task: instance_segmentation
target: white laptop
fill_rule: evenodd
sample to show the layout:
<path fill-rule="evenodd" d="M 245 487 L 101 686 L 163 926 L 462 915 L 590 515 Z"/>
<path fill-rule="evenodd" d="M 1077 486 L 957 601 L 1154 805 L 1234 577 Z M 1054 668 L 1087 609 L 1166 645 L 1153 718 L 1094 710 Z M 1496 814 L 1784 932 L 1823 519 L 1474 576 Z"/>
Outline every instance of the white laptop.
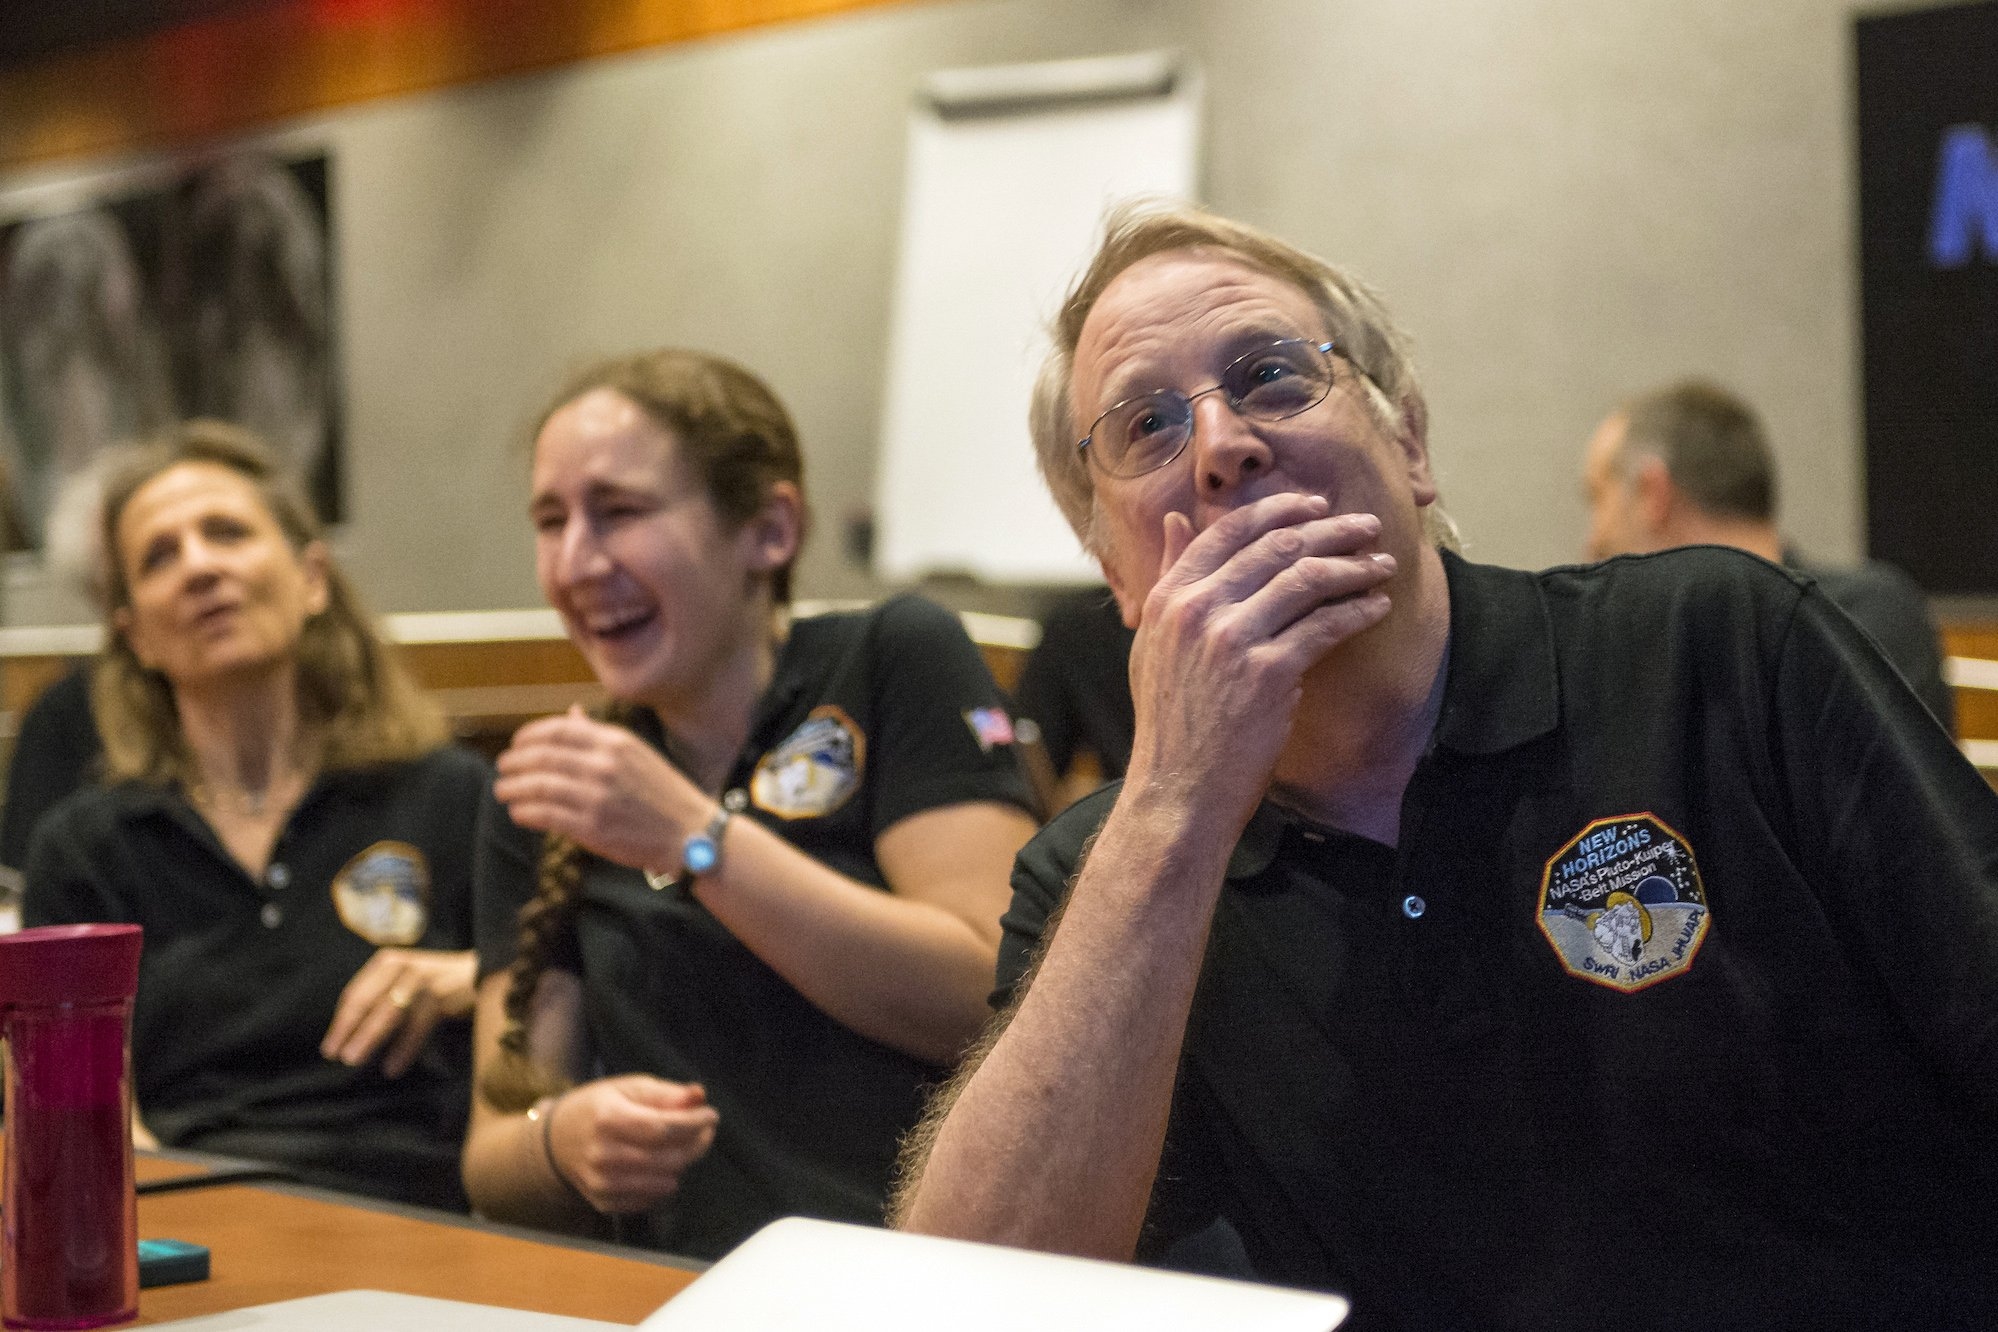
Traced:
<path fill-rule="evenodd" d="M 1018 1332 L 1217 1332 L 1327 1332 L 1344 1320 L 1349 1306 L 1341 1297 L 790 1217 L 766 1226 L 639 1325 L 642 1332 Z"/>
<path fill-rule="evenodd" d="M 1324 1332 L 1343 1322 L 1349 1306 L 1341 1297 L 790 1217 L 760 1230 L 639 1325 L 644 1332 L 1020 1332 Z M 379 1291 L 355 1290 L 258 1306 L 159 1325 L 180 1332 L 582 1332 L 631 1331 L 625 1325 Z"/>
<path fill-rule="evenodd" d="M 250 1307 L 156 1325 L 177 1332 L 632 1332 L 628 1325 L 375 1290 L 351 1290 Z"/>

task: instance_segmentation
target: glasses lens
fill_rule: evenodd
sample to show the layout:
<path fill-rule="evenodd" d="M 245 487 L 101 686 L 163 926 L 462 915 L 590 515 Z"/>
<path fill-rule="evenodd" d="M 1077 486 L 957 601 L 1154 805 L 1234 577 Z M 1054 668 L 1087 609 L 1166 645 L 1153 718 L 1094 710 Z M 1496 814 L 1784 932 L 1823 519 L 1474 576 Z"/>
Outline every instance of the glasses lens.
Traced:
<path fill-rule="evenodd" d="M 1164 466 L 1185 446 L 1192 412 L 1186 397 L 1168 390 L 1131 399 L 1114 406 L 1097 420 L 1089 436 L 1089 451 L 1106 474 L 1123 477 L 1137 476 Z"/>
<path fill-rule="evenodd" d="M 1333 380 L 1331 357 L 1316 344 L 1298 340 L 1283 340 L 1255 350 L 1231 363 L 1223 373 L 1222 386 L 1239 411 L 1265 420 L 1276 420 L 1299 414 L 1326 398 Z"/>

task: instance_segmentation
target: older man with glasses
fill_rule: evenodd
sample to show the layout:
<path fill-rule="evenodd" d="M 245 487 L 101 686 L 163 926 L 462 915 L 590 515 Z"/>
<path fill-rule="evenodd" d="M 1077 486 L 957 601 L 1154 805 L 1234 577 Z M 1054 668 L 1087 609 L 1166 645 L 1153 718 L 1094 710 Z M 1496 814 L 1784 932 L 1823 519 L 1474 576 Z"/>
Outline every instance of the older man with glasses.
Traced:
<path fill-rule="evenodd" d="M 1533 575 L 1472 564 L 1452 553 L 1427 450 L 1425 409 L 1404 342 L 1376 297 L 1331 267 L 1265 234 L 1202 213 L 1122 214 L 1064 308 L 1032 413 L 1044 475 L 1134 625 L 1135 746 L 1125 782 L 1076 805 L 1021 853 L 1000 961 L 1001 1018 L 909 1144 L 896 1218 L 905 1228 L 1115 1259 L 1152 1258 L 1225 1222 L 1249 1271 L 1273 1282 L 1344 1290 L 1365 1327 L 1991 1326 L 1998 1316 L 1998 802 L 1876 651 L 1811 585 L 1740 553 L 1706 548 Z"/>

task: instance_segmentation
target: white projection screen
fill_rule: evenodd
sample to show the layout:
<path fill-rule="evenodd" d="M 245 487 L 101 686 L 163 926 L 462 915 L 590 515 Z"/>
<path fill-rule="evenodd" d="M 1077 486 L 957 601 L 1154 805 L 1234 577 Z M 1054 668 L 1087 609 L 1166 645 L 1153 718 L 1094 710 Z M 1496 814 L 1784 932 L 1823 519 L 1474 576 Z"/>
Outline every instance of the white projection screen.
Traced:
<path fill-rule="evenodd" d="M 900 580 L 935 574 L 969 575 L 990 583 L 1075 583 L 1099 577 L 1043 488 L 1033 463 L 1025 413 L 1054 307 L 1091 251 L 1107 208 L 1132 197 L 1190 200 L 1196 191 L 1200 93 L 1194 75 L 1170 53 L 938 72 L 927 80 L 911 112 L 903 226 L 892 311 L 881 459 L 877 485 L 875 567 L 883 577 Z"/>

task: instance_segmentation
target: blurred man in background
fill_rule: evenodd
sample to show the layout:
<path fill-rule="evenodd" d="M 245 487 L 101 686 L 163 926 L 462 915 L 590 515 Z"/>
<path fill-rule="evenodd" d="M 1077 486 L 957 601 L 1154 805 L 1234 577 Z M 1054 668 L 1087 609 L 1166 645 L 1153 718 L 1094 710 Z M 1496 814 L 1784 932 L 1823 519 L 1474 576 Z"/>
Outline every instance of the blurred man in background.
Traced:
<path fill-rule="evenodd" d="M 1833 601 L 1871 635 L 1945 729 L 1954 731 L 1953 698 L 1941 674 L 1942 651 L 1919 588 L 1900 570 L 1875 560 L 1847 570 L 1805 562 L 1783 539 L 1777 524 L 1777 483 L 1772 455 L 1758 417 L 1741 398 L 1709 382 L 1686 380 L 1642 394 L 1606 418 L 1588 444 L 1583 480 L 1591 512 L 1589 555 L 1592 560 L 1698 544 L 1733 546 L 1813 576 Z"/>

